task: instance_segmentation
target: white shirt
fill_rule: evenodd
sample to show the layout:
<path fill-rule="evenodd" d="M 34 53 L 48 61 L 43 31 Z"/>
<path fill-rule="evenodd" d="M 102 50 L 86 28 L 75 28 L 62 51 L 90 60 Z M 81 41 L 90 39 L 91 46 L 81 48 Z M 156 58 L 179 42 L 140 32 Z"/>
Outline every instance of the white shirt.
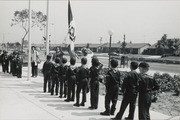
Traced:
<path fill-rule="evenodd" d="M 31 59 L 33 63 L 34 61 L 36 66 L 37 64 L 37 58 L 39 55 L 38 51 L 34 50 L 34 52 L 32 52 L 31 57 L 33 59 Z"/>

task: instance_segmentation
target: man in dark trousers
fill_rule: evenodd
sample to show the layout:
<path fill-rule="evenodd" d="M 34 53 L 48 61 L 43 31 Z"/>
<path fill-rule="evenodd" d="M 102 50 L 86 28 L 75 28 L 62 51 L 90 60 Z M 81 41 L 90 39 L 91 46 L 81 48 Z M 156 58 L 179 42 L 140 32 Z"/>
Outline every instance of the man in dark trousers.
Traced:
<path fill-rule="evenodd" d="M 102 115 L 107 115 L 105 116 L 114 115 L 114 113 L 115 111 L 118 98 L 119 89 L 120 83 L 120 73 L 117 69 L 118 63 L 118 61 L 114 59 L 112 59 L 111 62 L 111 67 L 108 71 L 106 77 L 106 84 L 105 82 L 106 88 L 105 103 L 105 109 L 106 109 L 105 111 L 100 113 Z M 112 102 L 111 109 L 110 106 L 110 102 Z"/>
<path fill-rule="evenodd" d="M 58 95 L 59 83 L 59 72 L 60 66 L 59 61 L 60 63 L 60 58 L 57 57 L 55 60 L 55 62 L 52 67 L 52 74 L 51 72 L 52 78 L 52 82 L 51 91 L 51 95 L 54 95 L 54 88 L 55 86 L 55 91 L 56 95 Z"/>
<path fill-rule="evenodd" d="M 112 118 L 112 120 L 121 120 L 125 110 L 129 103 L 129 113 L 128 117 L 124 118 L 127 120 L 132 120 L 134 119 L 134 115 L 136 104 L 136 100 L 138 92 L 139 80 L 139 76 L 137 72 L 135 71 L 138 67 L 138 63 L 136 62 L 131 62 L 130 67 L 131 71 L 129 72 L 128 73 L 124 80 L 122 85 L 123 99 L 121 103 L 121 106 L 119 111 L 115 117 L 116 118 Z"/>
<path fill-rule="evenodd" d="M 66 80 L 67 67 L 66 62 L 67 64 L 67 59 L 63 57 L 62 60 L 62 65 L 61 63 L 59 72 L 60 82 L 60 96 L 58 97 L 62 98 L 62 97 L 66 98 L 67 92 L 67 78 Z M 64 93 L 64 97 L 63 95 Z"/>
<path fill-rule="evenodd" d="M 85 106 L 86 99 L 86 95 L 88 86 L 88 83 L 89 71 L 86 65 L 87 61 L 87 58 L 83 57 L 81 60 L 81 64 L 82 64 L 79 68 L 77 75 L 77 83 L 76 98 L 76 103 L 73 105 L 78 107 L 81 106 Z M 82 102 L 79 104 L 80 95 L 81 89 L 82 91 Z"/>
<path fill-rule="evenodd" d="M 11 60 L 12 67 L 11 65 L 12 69 L 12 75 L 15 76 L 17 75 L 17 56 L 18 52 L 16 51 L 13 52 L 12 62 Z"/>
<path fill-rule="evenodd" d="M 9 73 L 9 61 L 7 53 L 8 53 L 8 52 L 4 50 L 3 52 L 2 59 L 2 69 L 5 74 L 5 72 Z"/>
<path fill-rule="evenodd" d="M 75 66 L 76 60 L 76 58 L 71 58 L 70 61 L 70 65 L 67 70 L 66 79 L 67 77 L 68 92 L 67 99 L 64 100 L 67 102 L 74 101 L 75 97 L 75 89 L 76 79 L 77 67 Z"/>
<path fill-rule="evenodd" d="M 17 67 L 16 65 L 17 69 L 16 67 L 17 73 L 17 77 L 20 78 L 22 77 L 22 71 L 23 63 L 23 59 L 20 52 L 19 52 L 17 56 Z"/>
<path fill-rule="evenodd" d="M 92 61 L 92 66 L 90 68 L 90 99 L 91 107 L 90 105 L 89 109 L 96 109 L 98 108 L 99 92 L 99 73 L 101 69 L 103 66 L 99 61 L 97 57 L 93 57 L 91 63 Z"/>
<path fill-rule="evenodd" d="M 50 92 L 51 88 L 51 74 L 53 63 L 49 60 L 51 60 L 51 55 L 47 55 L 47 60 L 44 62 L 42 71 L 44 76 L 44 82 L 43 91 L 46 92 L 47 82 L 48 84 L 48 92 Z"/>
<path fill-rule="evenodd" d="M 145 62 L 143 62 L 139 64 L 140 76 L 141 79 L 139 87 L 139 102 L 138 100 L 139 106 L 139 119 L 142 120 L 150 120 L 150 115 L 149 110 L 151 105 L 152 97 L 151 99 L 152 95 L 152 91 L 158 90 L 159 88 L 159 86 L 155 79 L 153 79 L 153 77 L 149 75 L 148 74 L 149 68 L 149 64 Z"/>

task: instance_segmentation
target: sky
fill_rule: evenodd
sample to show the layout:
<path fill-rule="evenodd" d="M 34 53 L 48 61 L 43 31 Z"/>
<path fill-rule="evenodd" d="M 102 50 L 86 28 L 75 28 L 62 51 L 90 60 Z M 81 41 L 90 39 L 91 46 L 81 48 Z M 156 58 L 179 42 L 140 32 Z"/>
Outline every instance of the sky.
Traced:
<path fill-rule="evenodd" d="M 157 0 L 149 1 L 151 0 L 144 1 L 146 0 L 100 0 L 94 1 L 96 0 L 71 0 L 71 6 L 76 26 L 76 39 L 75 43 L 100 43 L 100 39 L 102 36 L 102 43 L 109 42 L 109 38 L 108 31 L 111 30 L 113 31 L 112 42 L 115 43 L 119 41 L 123 42 L 123 35 L 126 34 L 126 42 L 139 43 L 148 43 L 153 44 L 157 42 L 164 35 L 162 34 L 167 34 L 168 38 L 180 38 L 180 1 Z M 23 29 L 18 26 L 11 27 L 11 20 L 13 17 L 14 11 L 19 10 L 28 9 L 28 0 L 21 1 L 15 0 L 9 1 L 0 0 L 0 41 L 5 43 L 10 42 L 21 42 L 22 37 L 24 33 Z M 59 44 L 63 43 L 67 33 L 68 29 L 68 12 L 67 10 L 68 4 L 67 0 L 50 0 L 49 5 L 49 34 L 51 35 L 50 39 L 52 44 Z M 31 9 L 35 11 L 41 11 L 46 14 L 46 0 L 31 0 Z M 31 33 L 32 37 L 32 43 L 43 43 L 43 39 L 44 31 L 40 31 L 39 28 L 33 28 Z"/>

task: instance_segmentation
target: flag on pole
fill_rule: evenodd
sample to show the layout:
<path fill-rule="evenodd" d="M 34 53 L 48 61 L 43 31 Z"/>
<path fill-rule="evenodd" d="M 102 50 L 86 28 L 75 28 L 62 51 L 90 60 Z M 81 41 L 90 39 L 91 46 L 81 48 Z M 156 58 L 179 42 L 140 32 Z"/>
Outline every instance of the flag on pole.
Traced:
<path fill-rule="evenodd" d="M 69 30 L 68 31 L 70 40 L 75 42 L 76 35 L 75 32 L 76 32 L 75 27 L 75 23 L 72 13 L 70 2 L 70 0 L 68 0 L 68 24 Z"/>
<path fill-rule="evenodd" d="M 74 44 L 76 36 L 75 32 L 76 32 L 75 26 L 75 22 L 73 16 L 70 3 L 70 0 L 68 0 L 68 32 L 69 38 L 71 41 L 69 47 L 68 45 L 68 50 L 70 57 L 70 58 L 74 58 L 77 57 L 74 51 Z"/>

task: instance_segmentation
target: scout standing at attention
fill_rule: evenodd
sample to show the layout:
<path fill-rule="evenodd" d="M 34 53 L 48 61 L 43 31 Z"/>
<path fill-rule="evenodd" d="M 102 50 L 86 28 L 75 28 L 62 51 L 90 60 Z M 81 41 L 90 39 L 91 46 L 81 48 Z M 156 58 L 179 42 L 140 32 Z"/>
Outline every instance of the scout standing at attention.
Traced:
<path fill-rule="evenodd" d="M 97 109 L 98 107 L 99 91 L 99 73 L 101 69 L 103 66 L 99 61 L 98 58 L 94 57 L 92 59 L 92 66 L 90 68 L 90 99 L 91 107 L 90 105 L 89 109 Z"/>
<path fill-rule="evenodd" d="M 63 57 L 62 60 L 62 65 L 61 63 L 59 72 L 60 78 L 60 96 L 58 97 L 62 98 L 62 97 L 66 98 L 67 92 L 67 78 L 66 80 L 67 67 L 66 62 L 67 64 L 67 59 Z M 63 95 L 64 93 L 64 97 Z"/>
<path fill-rule="evenodd" d="M 114 59 L 112 59 L 110 63 L 111 63 L 111 68 L 108 70 L 106 78 L 106 84 L 105 82 L 106 88 L 105 103 L 105 111 L 100 113 L 101 115 L 105 115 L 109 116 L 110 115 L 114 115 L 115 109 L 116 109 L 116 105 L 118 97 L 119 88 L 120 84 L 120 73 L 116 68 L 118 65 L 118 61 Z M 110 102 L 112 102 L 111 109 L 110 106 Z"/>
<path fill-rule="evenodd" d="M 52 84 L 51 91 L 51 95 L 54 95 L 54 88 L 55 86 L 55 91 L 56 95 L 58 95 L 59 83 L 59 72 L 60 66 L 59 61 L 60 63 L 60 58 L 56 57 L 58 58 L 55 58 L 55 62 L 52 67 Z"/>
<path fill-rule="evenodd" d="M 88 83 L 89 71 L 86 65 L 87 61 L 87 60 L 86 58 L 82 58 L 81 60 L 81 64 L 82 64 L 79 68 L 78 72 L 77 73 L 77 83 L 76 98 L 76 103 L 73 105 L 78 107 L 81 106 L 85 106 L 86 99 L 86 95 L 88 86 Z M 79 104 L 80 95 L 81 89 L 82 91 L 82 102 Z"/>
<path fill-rule="evenodd" d="M 73 101 L 74 101 L 75 97 L 75 89 L 76 79 L 77 67 L 75 66 L 76 60 L 75 58 L 71 58 L 70 61 L 70 65 L 67 70 L 66 79 L 67 77 L 68 92 L 67 99 L 65 99 L 66 102 Z"/>
<path fill-rule="evenodd" d="M 151 105 L 151 101 L 152 91 L 158 90 L 159 88 L 159 86 L 155 79 L 152 78 L 152 76 L 148 75 L 149 68 L 149 64 L 145 62 L 143 62 L 139 64 L 140 76 L 141 80 L 140 80 L 139 97 L 139 102 L 138 100 L 139 108 L 139 119 L 142 120 L 150 120 L 150 115 L 149 110 Z"/>
<path fill-rule="evenodd" d="M 138 92 L 139 82 L 139 76 L 137 72 L 135 71 L 138 67 L 138 63 L 136 62 L 131 62 L 130 67 L 131 70 L 124 79 L 122 86 L 123 98 L 123 100 L 122 100 L 120 109 L 115 118 L 112 118 L 112 120 L 121 120 L 125 110 L 129 103 L 129 113 L 128 117 L 125 118 L 125 120 L 133 120 L 134 118 L 134 113 L 136 105 L 136 100 Z"/>
<path fill-rule="evenodd" d="M 53 63 L 49 60 L 51 60 L 51 55 L 47 55 L 47 59 L 43 65 L 43 69 L 42 70 L 44 77 L 44 82 L 43 91 L 46 92 L 47 82 L 48 84 L 48 92 L 51 92 L 51 74 Z"/>

